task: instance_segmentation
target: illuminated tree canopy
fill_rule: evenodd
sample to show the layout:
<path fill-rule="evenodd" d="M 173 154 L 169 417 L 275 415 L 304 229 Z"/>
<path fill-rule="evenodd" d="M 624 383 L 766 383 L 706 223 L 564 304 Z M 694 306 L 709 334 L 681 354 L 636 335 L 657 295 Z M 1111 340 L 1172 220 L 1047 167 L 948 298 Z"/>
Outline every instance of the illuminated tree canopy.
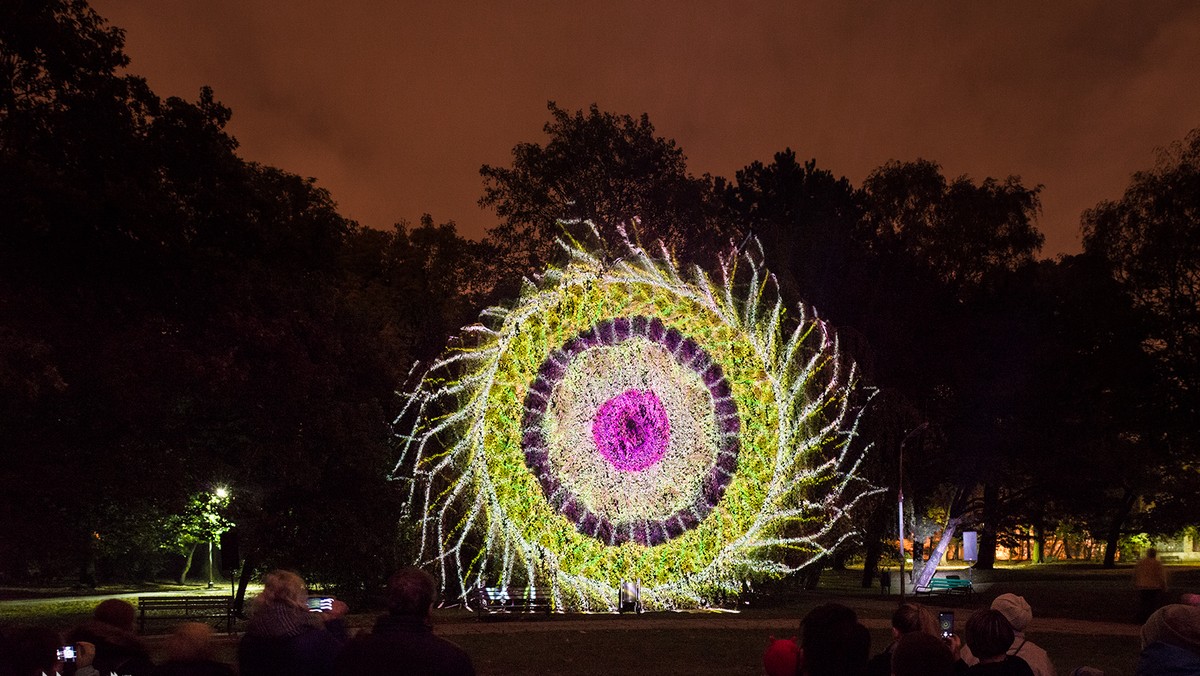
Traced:
<path fill-rule="evenodd" d="M 831 328 L 805 308 L 786 309 L 755 240 L 722 260 L 715 280 L 698 268 L 685 277 L 664 249 L 652 254 L 622 232 L 623 252 L 600 252 L 572 238 L 562 242 L 570 261 L 529 282 L 511 307 L 489 309 L 405 396 L 398 422 L 400 455 L 392 477 L 408 482 L 410 503 L 421 524 L 420 562 L 437 564 L 444 582 L 454 581 L 464 591 L 483 585 L 534 584 L 551 588 L 558 608 L 612 609 L 622 580 L 638 580 L 647 607 L 703 606 L 714 593 L 738 588 L 744 579 L 788 574 L 827 554 L 853 533 L 848 515 L 873 488 L 856 475 L 864 450 L 854 441 L 859 409 L 850 403 L 856 384 L 855 367 L 840 356 Z"/>

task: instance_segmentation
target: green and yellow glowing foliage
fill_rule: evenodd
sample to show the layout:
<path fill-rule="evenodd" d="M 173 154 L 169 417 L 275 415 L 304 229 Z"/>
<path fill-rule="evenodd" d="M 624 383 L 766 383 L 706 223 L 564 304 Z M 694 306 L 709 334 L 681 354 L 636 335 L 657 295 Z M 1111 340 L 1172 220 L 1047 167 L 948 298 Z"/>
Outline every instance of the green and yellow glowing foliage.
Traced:
<path fill-rule="evenodd" d="M 739 588 L 744 579 L 788 574 L 825 555 L 851 535 L 847 514 L 872 488 L 855 475 L 864 450 L 852 443 L 857 417 L 848 400 L 855 385 L 854 367 L 841 360 L 829 327 L 803 309 L 786 312 L 773 278 L 762 268 L 757 242 L 722 261 L 716 281 L 697 269 L 686 279 L 664 250 L 654 256 L 629 239 L 617 255 L 605 255 L 569 239 L 569 264 L 527 284 L 513 307 L 485 310 L 482 323 L 465 329 L 462 343 L 432 365 L 397 419 L 401 456 L 392 476 L 409 482 L 410 500 L 421 522 L 420 563 L 437 564 L 445 584 L 452 575 L 458 588 L 526 584 L 550 587 L 558 608 L 612 609 L 622 580 L 639 580 L 644 604 L 652 608 L 704 605 L 709 595 Z"/>

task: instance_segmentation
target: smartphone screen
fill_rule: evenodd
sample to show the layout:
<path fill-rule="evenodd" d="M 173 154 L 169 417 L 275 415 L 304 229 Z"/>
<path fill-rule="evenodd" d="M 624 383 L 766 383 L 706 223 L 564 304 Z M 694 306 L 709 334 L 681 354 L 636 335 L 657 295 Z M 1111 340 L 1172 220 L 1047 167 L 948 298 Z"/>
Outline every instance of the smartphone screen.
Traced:
<path fill-rule="evenodd" d="M 309 597 L 307 600 L 310 612 L 327 612 L 332 610 L 333 598 L 325 597 Z"/>
<path fill-rule="evenodd" d="M 953 634 L 954 624 L 954 613 L 950 611 L 943 611 L 938 614 L 939 627 L 943 638 L 948 637 Z"/>
<path fill-rule="evenodd" d="M 68 645 L 57 648 L 57 660 L 63 662 L 74 662 L 77 658 L 77 652 L 74 645 Z"/>

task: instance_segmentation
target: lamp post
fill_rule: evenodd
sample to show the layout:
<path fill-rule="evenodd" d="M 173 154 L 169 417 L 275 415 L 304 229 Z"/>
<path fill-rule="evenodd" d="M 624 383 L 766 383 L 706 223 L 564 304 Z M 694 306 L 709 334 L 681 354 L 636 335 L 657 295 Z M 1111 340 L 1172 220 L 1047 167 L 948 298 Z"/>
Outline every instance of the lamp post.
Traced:
<path fill-rule="evenodd" d="M 213 570 L 213 536 L 211 533 L 208 543 L 208 580 L 207 589 L 214 589 Z M 222 486 L 214 488 L 214 494 L 219 504 L 223 505 L 229 495 L 228 489 Z"/>
<path fill-rule="evenodd" d="M 898 508 L 898 537 L 899 559 L 899 579 L 900 601 L 904 603 L 905 591 L 905 567 L 904 526 L 903 465 L 905 445 L 914 434 L 928 426 L 926 421 L 909 432 L 901 442 L 899 450 Z"/>

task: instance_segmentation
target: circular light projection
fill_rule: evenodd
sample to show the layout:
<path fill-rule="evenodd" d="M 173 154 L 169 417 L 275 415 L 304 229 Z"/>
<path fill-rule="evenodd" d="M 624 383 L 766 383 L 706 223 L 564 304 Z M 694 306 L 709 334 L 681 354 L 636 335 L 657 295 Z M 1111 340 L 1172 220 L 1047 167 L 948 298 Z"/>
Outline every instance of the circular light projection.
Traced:
<path fill-rule="evenodd" d="M 409 502 L 420 526 L 419 564 L 436 564 L 446 585 L 466 598 L 475 586 L 527 584 L 550 587 L 558 608 L 613 609 L 621 581 L 638 580 L 647 607 L 705 606 L 712 595 L 738 589 L 746 578 L 783 575 L 826 555 L 851 534 L 847 514 L 873 489 L 855 475 L 864 450 L 852 443 L 858 410 L 849 406 L 855 383 L 853 366 L 839 360 L 836 342 L 824 323 L 799 308 L 787 312 L 762 264 L 757 242 L 721 262 L 716 281 L 699 272 L 687 280 L 665 254 L 653 256 L 631 241 L 615 260 L 600 256 L 574 240 L 563 243 L 572 261 L 562 269 L 550 269 L 509 308 L 486 310 L 481 324 L 465 329 L 459 345 L 430 367 L 419 386 L 408 392 L 395 424 L 401 453 L 392 477 L 407 483 Z"/>

